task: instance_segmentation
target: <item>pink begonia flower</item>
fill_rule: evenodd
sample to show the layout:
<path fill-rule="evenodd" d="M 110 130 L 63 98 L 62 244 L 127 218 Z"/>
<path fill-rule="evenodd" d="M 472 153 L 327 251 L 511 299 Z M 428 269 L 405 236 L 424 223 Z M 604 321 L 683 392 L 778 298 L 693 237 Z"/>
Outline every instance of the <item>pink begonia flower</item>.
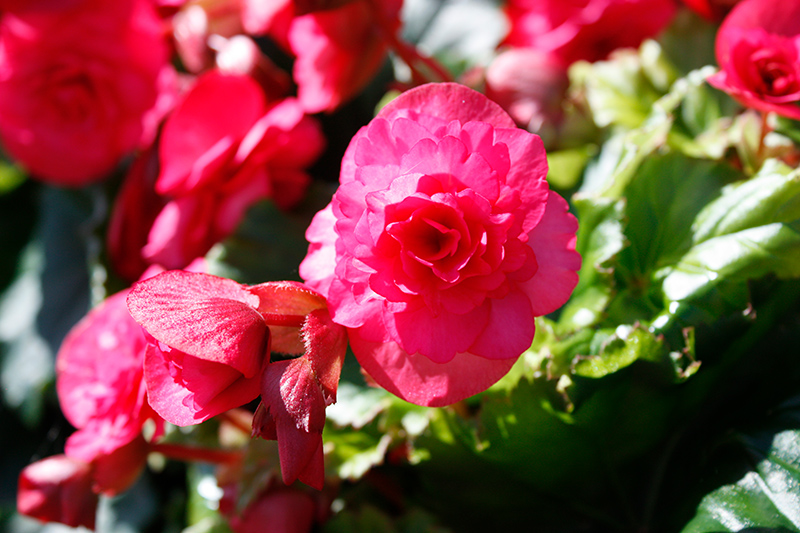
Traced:
<path fill-rule="evenodd" d="M 94 529 L 99 495 L 92 491 L 92 466 L 88 463 L 70 458 L 64 455 L 57 455 L 32 463 L 24 468 L 18 478 L 17 507 L 18 513 L 46 522 L 58 522 L 71 527 L 83 527 Z"/>
<path fill-rule="evenodd" d="M 626 47 L 636 47 L 646 38 L 656 36 L 671 20 L 676 8 L 674 0 L 507 0 L 506 9 L 512 27 L 504 43 L 514 47 L 531 47 L 554 55 L 567 64 L 580 60 L 594 61 L 604 59 L 615 49 Z"/>
<path fill-rule="evenodd" d="M 486 95 L 504 108 L 518 125 L 532 132 L 539 133 L 543 128 L 558 123 L 562 115 L 562 105 L 569 83 L 566 66 L 554 57 L 539 50 L 531 48 L 518 48 L 507 50 L 497 56 L 491 63 L 485 73 Z"/>
<path fill-rule="evenodd" d="M 299 270 L 306 283 L 326 296 L 334 322 L 347 327 L 351 348 L 364 369 L 380 386 L 411 402 L 432 407 L 450 404 L 482 391 L 506 374 L 521 353 L 530 347 L 534 333 L 534 317 L 550 313 L 565 303 L 577 283 L 581 257 L 574 251 L 577 223 L 563 198 L 548 189 L 546 156 L 539 137 L 519 129 L 500 107 L 481 94 L 455 83 L 424 85 L 400 95 L 354 136 L 342 160 L 341 183 L 329 206 L 316 215 L 306 234 L 311 247 Z"/>
<path fill-rule="evenodd" d="M 388 49 L 386 32 L 396 33 L 400 25 L 399 16 L 402 0 L 356 0 L 338 8 L 294 17 L 287 38 L 296 57 L 292 74 L 298 86 L 298 98 L 307 112 L 332 111 L 358 94 L 376 74 L 385 60 Z"/>
<path fill-rule="evenodd" d="M 330 321 L 324 298 L 297 282 L 270 282 L 248 287 L 214 275 L 169 271 L 136 284 L 128 297 L 128 308 L 134 318 L 154 339 L 147 349 L 144 372 L 150 403 L 166 420 L 181 426 L 196 424 L 262 396 L 261 419 L 254 431 L 260 436 L 278 440 L 283 478 L 287 485 L 297 479 L 320 489 L 323 483 L 321 435 L 325 407 L 335 401 L 337 385 L 346 347 L 345 329 Z M 270 351 L 299 357 L 270 363 Z"/>
<path fill-rule="evenodd" d="M 707 79 L 713 86 L 728 93 L 745 106 L 768 112 L 772 111 L 795 120 L 800 120 L 800 108 L 797 104 L 800 99 L 800 1 L 758 0 L 745 0 L 737 5 L 724 20 L 717 34 L 716 43 L 716 55 L 721 71 Z"/>
<path fill-rule="evenodd" d="M 56 386 L 62 411 L 69 422 L 79 429 L 68 438 L 65 448 L 66 456 L 94 465 L 94 485 L 97 492 L 115 494 L 128 488 L 135 480 L 144 466 L 147 452 L 146 444 L 141 435 L 143 425 L 147 419 L 160 420 L 147 402 L 143 373 L 144 354 L 147 343 L 142 329 L 131 317 L 126 308 L 127 291 L 122 291 L 106 299 L 70 330 L 59 350 L 56 361 Z"/>
<path fill-rule="evenodd" d="M 113 170 L 120 159 L 138 146 L 144 130 L 143 119 L 157 101 L 159 73 L 167 67 L 167 46 L 151 0 L 83 0 L 70 9 L 6 14 L 0 20 L 0 136 L 7 152 L 36 177 L 59 185 L 78 186 L 100 179 Z"/>
<path fill-rule="evenodd" d="M 317 121 L 306 115 L 295 99 L 268 102 L 258 84 L 250 77 L 211 71 L 201 76 L 164 123 L 159 148 L 160 172 L 155 184 L 156 192 L 166 199 L 164 206 L 153 222 L 142 254 L 146 261 L 170 268 L 181 268 L 196 257 L 204 255 L 212 245 L 232 233 L 250 206 L 260 199 L 271 198 L 282 208 L 289 208 L 300 200 L 310 179 L 303 169 L 314 161 L 323 149 L 324 139 Z"/>

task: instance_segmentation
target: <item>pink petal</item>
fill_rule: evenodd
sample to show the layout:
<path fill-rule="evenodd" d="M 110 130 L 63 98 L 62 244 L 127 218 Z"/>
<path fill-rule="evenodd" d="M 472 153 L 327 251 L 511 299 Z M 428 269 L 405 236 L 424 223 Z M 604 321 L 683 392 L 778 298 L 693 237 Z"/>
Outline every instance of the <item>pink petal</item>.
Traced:
<path fill-rule="evenodd" d="M 253 80 L 246 76 L 226 75 L 211 71 L 199 78 L 195 85 L 166 121 L 161 135 L 160 158 L 162 167 L 157 186 L 160 194 L 186 193 L 196 184 L 188 180 L 198 160 L 224 138 L 228 138 L 237 144 L 251 127 L 263 114 L 265 105 L 263 92 Z"/>
<path fill-rule="evenodd" d="M 372 342 L 362 339 L 359 330 L 352 329 L 348 331 L 351 348 L 363 369 L 383 388 L 405 400 L 419 405 L 435 407 L 449 405 L 485 390 L 505 375 L 514 364 L 516 359 L 492 360 L 466 353 L 460 353 L 447 363 L 436 363 L 421 354 L 410 355 L 404 351 L 394 342 Z"/>
<path fill-rule="evenodd" d="M 568 203 L 555 192 L 550 192 L 546 209 L 541 221 L 529 234 L 529 244 L 535 253 L 538 269 L 535 275 L 529 280 L 518 284 L 519 288 L 526 293 L 530 300 L 534 316 L 542 316 L 554 311 L 566 303 L 578 282 L 578 271 L 581 266 L 581 256 L 575 251 L 576 237 L 578 223 L 574 216 L 568 212 Z"/>
<path fill-rule="evenodd" d="M 335 247 L 335 242 L 338 236 L 334 228 L 336 220 L 332 210 L 332 205 L 328 203 L 328 206 L 317 213 L 306 231 L 306 239 L 310 242 L 308 253 L 299 266 L 299 273 L 309 286 L 321 294 L 326 296 L 334 273 L 336 252 Z"/>
<path fill-rule="evenodd" d="M 507 128 L 516 128 L 514 122 L 501 107 L 478 92 L 456 83 L 430 83 L 415 88 L 403 93 L 381 109 L 378 116 L 392 120 L 396 115 L 407 116 L 408 111 L 426 115 L 432 115 L 448 121 L 457 120 L 463 124 L 472 121 L 486 122 L 496 127 Z"/>
<path fill-rule="evenodd" d="M 535 331 L 534 317 L 528 297 L 520 291 L 512 291 L 503 298 L 495 299 L 488 299 L 485 304 L 490 309 L 488 323 L 468 351 L 473 354 L 490 359 L 515 359 L 531 346 Z"/>
<path fill-rule="evenodd" d="M 260 369 L 264 355 L 268 347 L 268 329 L 257 309 L 259 298 L 234 281 L 206 274 L 180 271 L 169 271 L 135 284 L 128 298 L 128 307 L 135 320 L 157 339 L 172 348 L 205 360 L 229 365 L 248 377 L 254 377 Z"/>
<path fill-rule="evenodd" d="M 173 352 L 164 352 L 154 345 L 149 345 L 146 353 L 144 370 L 148 393 L 148 400 L 156 412 L 166 420 L 178 426 L 195 425 L 228 410 L 246 404 L 259 396 L 261 375 L 248 379 L 228 366 Z M 179 358 L 180 367 L 172 362 L 168 357 Z"/>

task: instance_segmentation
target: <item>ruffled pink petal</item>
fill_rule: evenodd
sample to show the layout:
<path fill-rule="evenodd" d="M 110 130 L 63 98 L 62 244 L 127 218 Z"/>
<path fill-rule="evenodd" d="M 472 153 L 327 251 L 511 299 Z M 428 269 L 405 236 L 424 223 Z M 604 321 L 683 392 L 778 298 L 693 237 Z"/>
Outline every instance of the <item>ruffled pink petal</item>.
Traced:
<path fill-rule="evenodd" d="M 545 212 L 539 224 L 529 234 L 528 244 L 534 251 L 538 265 L 537 273 L 529 280 L 518 284 L 521 290 L 526 293 L 531 303 L 533 314 L 537 316 L 543 316 L 556 310 L 566 302 L 579 281 L 577 272 L 581 266 L 581 256 L 575 251 L 576 235 L 578 224 L 574 216 L 568 212 L 568 203 L 555 192 L 550 192 Z"/>
<path fill-rule="evenodd" d="M 128 298 L 128 308 L 135 320 L 157 339 L 170 347 L 202 359 L 231 366 L 247 377 L 254 377 L 259 370 L 268 345 L 268 331 L 263 319 L 257 310 L 259 299 L 236 282 L 207 274 L 178 271 L 169 271 L 135 284 Z"/>
<path fill-rule="evenodd" d="M 485 390 L 505 375 L 514 364 L 516 359 L 492 360 L 466 353 L 460 353 L 447 363 L 436 363 L 421 354 L 410 355 L 393 342 L 372 342 L 362 339 L 359 329 L 352 329 L 348 331 L 351 348 L 363 369 L 383 388 L 405 400 L 420 405 L 434 407 L 449 405 Z"/>
<path fill-rule="evenodd" d="M 463 124 L 472 121 L 486 122 L 500 128 L 514 128 L 515 124 L 508 114 L 498 105 L 479 93 L 462 85 L 454 83 L 432 83 L 419 86 L 403 93 L 381 109 L 378 116 L 392 120 L 398 116 L 408 116 L 409 111 L 424 115 L 431 115 L 448 121 L 457 120 Z"/>
<path fill-rule="evenodd" d="M 327 295 L 334 272 L 336 255 L 335 242 L 338 236 L 334 228 L 336 218 L 333 214 L 332 205 L 329 204 L 315 215 L 305 234 L 306 238 L 310 243 L 308 253 L 299 266 L 299 274 L 305 280 L 307 284 L 322 295 Z"/>

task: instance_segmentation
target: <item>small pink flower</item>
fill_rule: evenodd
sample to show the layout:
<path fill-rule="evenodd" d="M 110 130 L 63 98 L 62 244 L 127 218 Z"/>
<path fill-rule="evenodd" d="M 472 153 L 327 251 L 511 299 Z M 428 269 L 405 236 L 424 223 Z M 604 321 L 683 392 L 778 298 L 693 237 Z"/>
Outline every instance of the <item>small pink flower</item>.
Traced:
<path fill-rule="evenodd" d="M 332 111 L 358 94 L 375 75 L 385 60 L 388 48 L 385 32 L 396 32 L 399 27 L 399 16 L 402 0 L 355 0 L 338 8 L 295 17 L 290 28 L 288 38 L 292 51 L 297 56 L 292 73 L 298 85 L 298 99 L 308 112 Z"/>
<path fill-rule="evenodd" d="M 142 426 L 147 419 L 160 420 L 148 404 L 143 379 L 144 352 L 147 344 L 141 328 L 130 316 L 125 305 L 127 290 L 110 297 L 94 309 L 69 332 L 58 352 L 56 363 L 56 386 L 62 411 L 69 422 L 79 429 L 67 439 L 65 452 L 68 457 L 95 465 L 95 491 L 113 494 L 125 490 L 134 482 L 145 463 L 147 445 L 141 436 Z"/>
<path fill-rule="evenodd" d="M 321 433 L 325 418 L 325 407 L 334 402 L 346 345 L 344 329 L 330 321 L 324 297 L 296 282 L 270 282 L 248 287 L 216 276 L 178 271 L 171 271 L 137 283 L 128 297 L 128 307 L 133 317 L 154 338 L 147 350 L 144 369 L 149 399 L 155 410 L 168 421 L 181 426 L 196 424 L 262 396 L 259 421 L 254 423 L 254 434 L 278 440 L 284 481 L 288 485 L 297 479 L 320 489 L 323 484 Z M 270 362 L 270 352 L 285 354 L 289 359 Z"/>
<path fill-rule="evenodd" d="M 90 464 L 61 455 L 56 455 L 33 463 L 25 467 L 18 478 L 17 509 L 19 513 L 46 522 L 58 522 L 71 527 L 84 527 L 94 530 L 98 497 L 92 490 L 92 468 Z"/>
<path fill-rule="evenodd" d="M 594 61 L 604 59 L 616 48 L 636 47 L 646 38 L 655 36 L 670 22 L 675 11 L 674 0 L 509 0 L 506 7 L 512 28 L 504 43 L 516 47 L 531 47 L 556 56 L 568 64 L 580 60 Z"/>
<path fill-rule="evenodd" d="M 351 346 L 362 367 L 378 384 L 410 402 L 434 406 L 450 404 L 486 389 L 504 375 L 521 353 L 530 346 L 534 332 L 534 317 L 552 312 L 566 301 L 577 282 L 580 257 L 574 250 L 577 223 L 561 197 L 547 189 L 545 152 L 539 137 L 516 128 L 512 119 L 497 105 L 479 93 L 457 84 L 429 84 L 406 92 L 389 104 L 353 138 L 342 161 L 341 185 L 328 207 L 317 214 L 307 232 L 311 248 L 299 271 L 309 285 L 327 296 L 334 322 L 347 327 Z"/>
<path fill-rule="evenodd" d="M 772 111 L 787 117 L 800 120 L 800 70 L 800 1 L 780 2 L 776 0 L 747 0 L 738 4 L 724 20 L 717 34 L 716 55 L 721 71 L 709 78 L 709 83 L 726 92 L 746 106 L 768 112 Z"/>
<path fill-rule="evenodd" d="M 324 140 L 317 122 L 305 114 L 295 99 L 268 101 L 261 87 L 251 77 L 211 71 L 200 77 L 165 122 L 160 140 L 158 165 L 147 160 L 134 164 L 116 207 L 110 237 L 115 265 L 140 252 L 140 260 L 122 266 L 122 270 L 133 272 L 141 269 L 141 264 L 158 264 L 168 268 L 182 268 L 233 232 L 249 208 L 258 200 L 271 197 L 280 208 L 289 208 L 301 199 L 310 180 L 304 169 L 313 162 L 323 149 Z M 134 240 L 123 239 L 133 235 Z"/>
<path fill-rule="evenodd" d="M 0 21 L 0 133 L 5 149 L 33 175 L 59 185 L 78 186 L 100 179 L 113 170 L 120 158 L 137 147 L 143 134 L 145 115 L 157 103 L 159 74 L 167 65 L 167 48 L 151 0 L 82 0 L 69 9 L 32 11 L 18 14 L 5 14 Z"/>
<path fill-rule="evenodd" d="M 569 83 L 566 66 L 552 56 L 533 48 L 513 48 L 505 51 L 497 56 L 486 70 L 486 95 L 504 108 L 518 125 L 532 132 L 539 132 L 543 127 L 557 123 L 562 116 L 562 105 Z"/>

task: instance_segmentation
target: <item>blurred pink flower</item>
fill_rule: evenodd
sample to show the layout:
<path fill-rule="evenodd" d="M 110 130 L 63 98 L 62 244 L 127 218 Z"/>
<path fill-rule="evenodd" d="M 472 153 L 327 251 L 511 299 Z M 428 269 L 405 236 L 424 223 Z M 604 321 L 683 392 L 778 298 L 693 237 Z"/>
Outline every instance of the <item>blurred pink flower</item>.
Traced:
<path fill-rule="evenodd" d="M 545 127 L 559 123 L 562 113 L 562 105 L 569 83 L 566 66 L 554 57 L 537 49 L 529 48 L 515 48 L 504 51 L 495 58 L 486 70 L 486 95 L 504 108 L 517 124 L 529 131 L 537 133 Z"/>
<path fill-rule="evenodd" d="M 254 422 L 254 434 L 278 440 L 284 481 L 288 485 L 297 479 L 320 489 L 323 483 L 321 436 L 325 407 L 334 402 L 346 345 L 344 329 L 330 321 L 324 298 L 297 282 L 270 282 L 249 287 L 217 276 L 178 271 L 171 271 L 137 283 L 128 297 L 128 307 L 132 316 L 154 339 L 148 347 L 145 362 L 145 379 L 151 405 L 164 419 L 181 426 L 196 424 L 262 396 L 258 423 Z M 270 363 L 270 351 L 297 357 Z"/>
<path fill-rule="evenodd" d="M 65 452 L 68 457 L 95 465 L 95 491 L 113 494 L 125 490 L 135 481 L 144 465 L 147 451 L 141 433 L 144 422 L 148 419 L 160 420 L 148 403 L 143 378 L 144 353 L 147 344 L 142 329 L 131 317 L 126 308 L 127 291 L 122 291 L 110 297 L 89 312 L 68 334 L 58 352 L 56 363 L 56 386 L 62 411 L 69 422 L 78 430 L 67 439 Z"/>
<path fill-rule="evenodd" d="M 145 114 L 157 103 L 159 74 L 167 65 L 167 47 L 151 0 L 83 0 L 69 9 L 6 14 L 0 20 L 0 135 L 6 150 L 36 177 L 59 185 L 78 186 L 100 179 L 113 170 L 120 158 L 137 147 L 143 134 Z"/>
<path fill-rule="evenodd" d="M 499 106 L 481 94 L 457 84 L 426 84 L 400 95 L 355 135 L 346 152 L 341 167 L 341 184 L 328 207 L 316 215 L 306 234 L 311 244 L 299 271 L 308 284 L 327 297 L 333 321 L 348 328 L 350 344 L 363 369 L 380 385 L 410 402 L 434 406 L 447 405 L 484 390 L 503 376 L 534 339 L 534 317 L 550 313 L 566 302 L 577 281 L 580 257 L 574 250 L 577 223 L 561 197 L 547 189 L 545 152 L 539 137 L 516 128 L 514 122 Z"/>
<path fill-rule="evenodd" d="M 17 502 L 18 513 L 46 522 L 57 522 L 76 528 L 81 526 L 94 530 L 98 500 L 98 496 L 92 490 L 92 468 L 90 464 L 61 455 L 56 455 L 33 463 L 25 467 L 18 477 Z"/>
<path fill-rule="evenodd" d="M 615 48 L 636 47 L 646 38 L 656 36 L 671 20 L 676 8 L 674 0 L 508 0 L 506 8 L 512 28 L 504 43 L 514 47 L 531 47 L 554 55 L 568 64 L 580 60 L 595 61 L 605 59 Z"/>
<path fill-rule="evenodd" d="M 294 17 L 287 37 L 295 57 L 293 75 L 298 87 L 298 97 L 305 110 L 309 112 L 332 111 L 358 94 L 374 77 L 387 57 L 388 45 L 386 33 L 395 33 L 399 28 L 399 14 L 403 0 L 355 0 L 341 7 Z"/>
<path fill-rule="evenodd" d="M 797 104 L 800 99 L 800 1 L 760 0 L 745 0 L 737 5 L 724 20 L 718 32 L 716 42 L 716 55 L 721 71 L 707 79 L 713 86 L 726 92 L 746 106 L 767 112 L 771 111 L 800 121 L 800 108 Z"/>

